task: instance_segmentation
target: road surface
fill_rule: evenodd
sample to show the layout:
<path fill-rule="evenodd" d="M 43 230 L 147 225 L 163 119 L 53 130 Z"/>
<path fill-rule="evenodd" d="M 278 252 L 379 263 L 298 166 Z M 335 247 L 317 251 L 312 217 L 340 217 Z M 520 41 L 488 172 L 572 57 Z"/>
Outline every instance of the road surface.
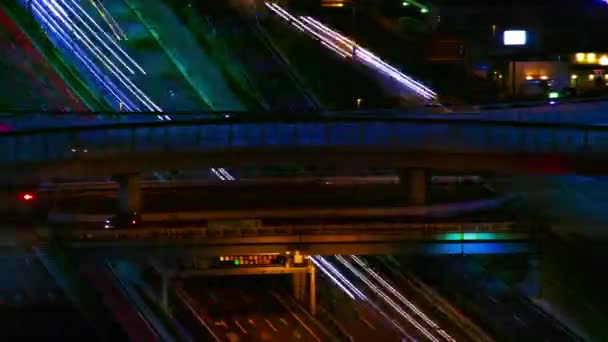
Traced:
<path fill-rule="evenodd" d="M 200 325 L 195 331 L 205 332 L 208 340 L 223 341 L 303 341 L 318 342 L 327 341 L 327 337 L 312 319 L 292 305 L 288 296 L 276 289 L 276 284 L 272 284 L 275 277 L 239 276 L 212 278 L 189 280 L 184 285 L 183 289 L 196 302 L 197 312 L 200 316 Z"/>
<path fill-rule="evenodd" d="M 424 281 L 435 288 L 454 304 L 460 307 L 473 318 L 482 323 L 489 333 L 495 336 L 500 336 L 506 341 L 577 341 L 574 337 L 564 330 L 562 326 L 524 298 L 513 289 L 498 281 L 491 275 L 480 269 L 465 256 L 449 257 L 421 257 L 416 263 L 415 272 Z M 401 258 L 402 264 L 407 264 L 406 258 Z"/>

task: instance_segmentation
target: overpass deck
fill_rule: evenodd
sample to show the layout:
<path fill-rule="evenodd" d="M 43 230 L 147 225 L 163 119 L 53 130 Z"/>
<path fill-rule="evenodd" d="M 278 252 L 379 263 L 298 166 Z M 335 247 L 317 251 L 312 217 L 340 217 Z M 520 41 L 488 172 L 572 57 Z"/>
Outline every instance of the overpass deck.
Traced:
<path fill-rule="evenodd" d="M 15 178 L 61 175 L 76 176 L 106 175 L 154 170 L 214 167 L 281 166 L 290 165 L 359 166 L 381 166 L 398 168 L 419 167 L 466 171 L 569 173 L 608 173 L 606 158 L 608 147 L 608 127 L 570 124 L 551 124 L 492 122 L 474 120 L 444 120 L 388 118 L 379 119 L 311 117 L 307 119 L 286 119 L 279 122 L 275 119 L 243 120 L 233 118 L 170 122 L 152 122 L 135 125 L 127 124 L 46 129 L 4 133 L 0 137 L 0 170 L 6 175 L 14 174 Z"/>

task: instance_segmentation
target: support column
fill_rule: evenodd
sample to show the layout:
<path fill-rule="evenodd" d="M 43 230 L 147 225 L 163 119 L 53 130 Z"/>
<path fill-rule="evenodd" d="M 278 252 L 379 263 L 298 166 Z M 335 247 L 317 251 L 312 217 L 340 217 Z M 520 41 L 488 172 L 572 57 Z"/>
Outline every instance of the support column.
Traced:
<path fill-rule="evenodd" d="M 292 274 L 293 286 L 293 294 L 295 299 L 299 301 L 303 301 L 305 294 L 305 279 L 306 274 L 304 273 L 294 273 Z"/>
<path fill-rule="evenodd" d="M 309 299 L 309 305 L 310 314 L 314 316 L 316 315 L 316 271 L 315 266 L 311 264 L 310 267 L 310 278 Z"/>
<path fill-rule="evenodd" d="M 399 175 L 400 183 L 407 196 L 407 202 L 411 205 L 424 205 L 428 203 L 428 197 L 430 178 L 429 173 L 423 169 L 410 169 L 402 171 Z"/>
<path fill-rule="evenodd" d="M 142 194 L 140 182 L 141 178 L 140 174 L 128 174 L 126 175 L 119 175 L 114 177 L 114 179 L 119 185 L 119 209 L 121 213 L 141 212 L 142 203 Z"/>

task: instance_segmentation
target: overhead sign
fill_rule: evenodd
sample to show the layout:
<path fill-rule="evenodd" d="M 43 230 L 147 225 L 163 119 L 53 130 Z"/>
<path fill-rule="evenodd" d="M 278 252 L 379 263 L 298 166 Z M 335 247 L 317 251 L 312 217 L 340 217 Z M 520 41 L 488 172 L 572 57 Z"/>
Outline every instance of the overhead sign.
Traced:
<path fill-rule="evenodd" d="M 286 260 L 285 256 L 276 254 L 274 255 L 261 254 L 259 255 L 231 256 L 222 256 L 218 257 L 219 265 L 226 266 L 280 266 L 284 265 Z"/>

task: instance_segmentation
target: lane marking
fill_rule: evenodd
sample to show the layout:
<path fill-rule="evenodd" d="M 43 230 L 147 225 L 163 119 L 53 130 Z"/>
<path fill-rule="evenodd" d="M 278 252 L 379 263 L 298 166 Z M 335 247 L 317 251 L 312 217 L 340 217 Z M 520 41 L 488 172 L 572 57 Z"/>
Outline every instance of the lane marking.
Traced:
<path fill-rule="evenodd" d="M 254 327 L 256 327 L 255 321 L 252 319 L 248 319 L 248 323 L 252 325 Z"/>
<path fill-rule="evenodd" d="M 177 295 L 186 306 L 190 312 L 194 315 L 198 322 L 202 324 L 208 332 L 214 339 L 216 342 L 220 342 L 219 338 L 207 324 L 197 311 L 197 310 L 193 308 L 192 304 L 188 301 L 189 297 L 180 287 L 176 291 Z"/>
<path fill-rule="evenodd" d="M 375 330 L 376 330 L 374 326 L 367 320 L 365 318 L 361 318 L 361 319 L 370 329 Z"/>
<path fill-rule="evenodd" d="M 245 334 L 247 334 L 247 332 L 244 328 L 238 321 L 239 320 L 236 320 L 234 321 L 238 328 Z"/>
<path fill-rule="evenodd" d="M 306 325 L 304 321 L 295 313 L 291 311 L 290 310 L 291 315 L 304 327 L 307 331 L 316 341 L 321 342 L 321 340 L 312 330 L 308 325 Z"/>
<path fill-rule="evenodd" d="M 279 320 L 285 325 L 286 325 L 287 327 L 288 323 L 285 319 L 281 317 Z"/>
<path fill-rule="evenodd" d="M 270 327 L 274 332 L 278 332 L 278 331 L 274 326 L 269 320 L 265 318 L 264 321 L 265 319 L 265 321 Z"/>

